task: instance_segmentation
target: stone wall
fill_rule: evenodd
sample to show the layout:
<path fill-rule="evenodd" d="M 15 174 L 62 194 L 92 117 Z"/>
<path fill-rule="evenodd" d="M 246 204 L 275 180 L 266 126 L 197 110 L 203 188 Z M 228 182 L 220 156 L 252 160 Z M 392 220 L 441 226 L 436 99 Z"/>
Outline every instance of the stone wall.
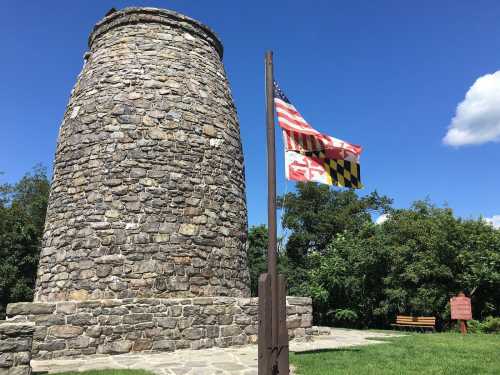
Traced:
<path fill-rule="evenodd" d="M 10 323 L 0 322 L 0 375 L 31 375 L 31 369 L 30 365 L 32 344 L 32 339 L 35 328 L 33 324 L 25 323 Z"/>
<path fill-rule="evenodd" d="M 10 320 L 35 322 L 36 326 L 33 345 L 33 357 L 39 359 L 45 359 L 95 354 L 117 354 L 131 352 L 154 351 L 170 351 L 186 348 L 197 349 L 213 347 L 226 347 L 257 342 L 258 318 L 258 298 L 206 297 L 199 297 L 190 299 L 125 299 L 46 303 L 18 303 L 9 305 L 7 311 Z M 310 298 L 296 297 L 287 297 L 287 321 L 290 338 L 305 338 L 313 333 L 312 326 L 312 303 Z"/>
<path fill-rule="evenodd" d="M 249 297 L 249 278 L 246 256 L 247 217 L 243 160 L 238 120 L 222 62 L 222 45 L 211 30 L 197 21 L 171 11 L 149 8 L 127 8 L 108 15 L 96 25 L 90 36 L 86 62 L 74 88 L 60 129 L 54 165 L 54 171 L 36 286 L 35 301 L 88 300 L 109 298 L 222 296 Z"/>

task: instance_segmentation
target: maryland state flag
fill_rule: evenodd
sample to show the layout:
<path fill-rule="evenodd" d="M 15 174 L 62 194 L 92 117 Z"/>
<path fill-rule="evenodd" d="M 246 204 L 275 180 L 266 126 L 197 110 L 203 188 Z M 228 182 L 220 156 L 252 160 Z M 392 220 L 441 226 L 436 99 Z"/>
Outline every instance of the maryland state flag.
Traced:
<path fill-rule="evenodd" d="M 352 188 L 361 188 L 359 158 L 362 151 L 361 147 L 321 133 L 314 129 L 307 123 L 274 81 L 274 102 L 279 124 L 282 129 L 285 147 L 285 166 L 287 179 L 297 181 L 311 181 Z"/>

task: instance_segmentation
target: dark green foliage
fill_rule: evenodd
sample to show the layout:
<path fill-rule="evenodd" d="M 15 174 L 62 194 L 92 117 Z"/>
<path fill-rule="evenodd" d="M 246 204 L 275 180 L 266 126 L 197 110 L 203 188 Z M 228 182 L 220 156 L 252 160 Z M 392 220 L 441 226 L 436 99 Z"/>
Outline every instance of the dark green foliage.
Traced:
<path fill-rule="evenodd" d="M 349 327 L 380 326 L 383 320 L 376 315 L 380 302 L 384 297 L 383 282 L 389 260 L 377 237 L 364 234 L 366 238 L 354 237 L 345 232 L 336 236 L 331 242 L 324 254 L 314 253 L 310 255 L 312 267 L 308 274 L 309 278 L 307 294 L 313 297 L 314 307 L 314 317 L 318 324 L 334 325 L 340 325 Z"/>
<path fill-rule="evenodd" d="M 467 321 L 467 329 L 468 333 L 495 333 L 500 334 L 500 317 L 489 316 L 484 320 L 482 322 L 474 319 Z M 460 332 L 460 327 L 457 321 L 454 327 L 456 332 Z"/>
<path fill-rule="evenodd" d="M 483 319 L 489 315 L 498 315 L 500 306 L 500 231 L 480 220 L 464 220 L 456 218 L 450 208 L 439 208 L 427 201 L 417 201 L 408 209 L 392 209 L 390 199 L 373 193 L 361 198 L 352 190 L 331 190 L 326 186 L 310 183 L 297 185 L 297 191 L 280 198 L 280 204 L 284 210 L 283 227 L 290 232 L 286 247 L 289 294 L 313 296 L 315 323 L 359 327 L 383 327 L 393 323 L 397 314 L 437 316 L 439 328 L 449 326 L 449 299 L 462 290 L 472 297 L 474 318 Z M 372 212 L 389 212 L 389 219 L 381 225 L 373 224 Z"/>
<path fill-rule="evenodd" d="M 287 194 L 279 199 L 279 205 L 283 210 L 283 228 L 291 231 L 286 248 L 289 259 L 298 264 L 310 253 L 316 251 L 322 254 L 336 234 L 345 232 L 358 233 L 365 227 L 367 223 L 371 223 L 371 213 L 376 212 L 384 212 L 392 202 L 389 198 L 379 196 L 376 191 L 365 197 L 360 197 L 352 190 L 331 190 L 328 186 L 311 183 L 297 183 L 297 192 Z"/>
<path fill-rule="evenodd" d="M 467 322 L 467 329 L 468 333 L 480 333 L 481 331 L 481 322 L 480 322 L 477 320 L 474 319 Z M 459 332 L 460 332 L 460 326 L 457 321 L 456 327 L 456 331 Z"/>
<path fill-rule="evenodd" d="M 486 318 L 484 322 L 482 322 L 480 328 L 482 332 L 487 333 L 499 333 L 500 335 L 500 317 L 494 317 L 490 316 Z"/>
<path fill-rule="evenodd" d="M 261 225 L 259 226 L 254 226 L 249 229 L 248 242 L 248 264 L 250 273 L 251 291 L 252 296 L 257 296 L 258 292 L 258 279 L 260 274 L 266 272 L 267 268 L 266 261 L 268 238 L 267 226 Z"/>
<path fill-rule="evenodd" d="M 389 198 L 381 196 L 374 192 L 364 197 L 359 198 L 353 190 L 331 190 L 328 186 L 311 183 L 298 183 L 296 193 L 289 193 L 279 199 L 278 203 L 283 210 L 283 228 L 290 233 L 285 247 L 288 266 L 287 275 L 290 293 L 294 295 L 307 295 L 310 291 L 309 285 L 310 279 L 309 270 L 316 268 L 316 261 L 311 256 L 317 255 L 321 256 L 326 253 L 328 246 L 337 234 L 348 232 L 356 234 L 362 232 L 367 225 L 371 225 L 371 213 L 376 212 L 381 213 L 388 209 L 391 202 Z"/>
<path fill-rule="evenodd" d="M 447 318 L 445 309 L 450 297 L 458 292 L 461 288 L 456 279 L 459 270 L 457 257 L 460 251 L 461 243 L 461 223 L 453 217 L 451 209 L 438 209 L 427 202 L 416 202 L 409 210 L 394 210 L 388 220 L 381 226 L 379 233 L 386 251 L 391 255 L 387 273 L 384 278 L 385 298 L 380 304 L 381 312 L 390 318 L 403 313 L 413 315 L 436 316 L 443 319 Z"/>
<path fill-rule="evenodd" d="M 251 288 L 251 296 L 258 296 L 258 281 L 260 274 L 267 272 L 267 257 L 268 235 L 268 228 L 264 225 L 250 227 L 248 237 L 248 265 L 250 274 Z M 286 254 L 278 253 L 278 272 L 280 273 L 287 274 L 288 262 Z"/>
<path fill-rule="evenodd" d="M 500 297 L 498 289 L 500 285 L 500 232 L 482 221 L 461 220 L 454 217 L 451 208 L 438 208 L 428 202 L 418 201 L 409 210 L 394 210 L 389 220 L 380 227 L 379 235 L 383 240 L 384 246 L 391 255 L 390 268 L 384 282 L 386 289 L 386 298 L 380 306 L 389 317 L 399 313 L 407 313 L 436 316 L 444 321 L 449 320 L 449 309 L 447 305 L 450 297 L 462 290 L 472 296 L 474 317 L 484 318 L 485 314 L 490 314 L 499 307 Z"/>
<path fill-rule="evenodd" d="M 6 305 L 13 302 L 32 300 L 35 279 L 36 273 L 50 185 L 44 168 L 36 167 L 31 174 L 27 175 L 14 185 L 5 184 L 0 186 L 0 320 L 4 317 Z"/>

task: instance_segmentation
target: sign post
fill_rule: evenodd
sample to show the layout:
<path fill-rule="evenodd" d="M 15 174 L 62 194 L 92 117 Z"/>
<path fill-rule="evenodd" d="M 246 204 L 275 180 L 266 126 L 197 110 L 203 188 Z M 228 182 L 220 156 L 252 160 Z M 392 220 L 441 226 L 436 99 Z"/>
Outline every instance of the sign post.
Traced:
<path fill-rule="evenodd" d="M 288 338 L 288 333 L 286 323 L 286 283 L 284 277 L 277 274 L 277 236 L 276 213 L 276 166 L 275 143 L 273 76 L 273 65 L 272 52 L 268 51 L 265 56 L 266 88 L 266 114 L 267 148 L 268 199 L 268 241 L 267 258 L 268 272 L 259 276 L 259 316 L 258 371 L 259 375 L 289 375 Z"/>
<path fill-rule="evenodd" d="M 458 296 L 450 298 L 451 312 L 451 320 L 458 320 L 460 325 L 460 331 L 464 336 L 467 332 L 467 320 L 471 320 L 472 318 L 471 299 L 465 296 L 464 292 L 459 292 Z"/>

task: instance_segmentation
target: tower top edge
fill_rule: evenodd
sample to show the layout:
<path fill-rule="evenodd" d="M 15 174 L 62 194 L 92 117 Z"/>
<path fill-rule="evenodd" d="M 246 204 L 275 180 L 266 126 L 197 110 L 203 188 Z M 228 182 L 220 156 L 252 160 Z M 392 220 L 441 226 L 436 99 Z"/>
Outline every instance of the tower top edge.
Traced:
<path fill-rule="evenodd" d="M 170 25 L 175 24 L 180 28 L 186 29 L 186 31 L 195 31 L 213 45 L 222 60 L 223 54 L 223 46 L 221 41 L 217 34 L 209 27 L 202 23 L 194 19 L 177 12 L 166 9 L 147 7 L 127 7 L 120 10 L 109 12 L 104 18 L 97 22 L 89 36 L 88 43 L 89 48 L 92 48 L 94 41 L 109 30 L 119 26 L 130 24 L 143 23 L 157 23 Z"/>

